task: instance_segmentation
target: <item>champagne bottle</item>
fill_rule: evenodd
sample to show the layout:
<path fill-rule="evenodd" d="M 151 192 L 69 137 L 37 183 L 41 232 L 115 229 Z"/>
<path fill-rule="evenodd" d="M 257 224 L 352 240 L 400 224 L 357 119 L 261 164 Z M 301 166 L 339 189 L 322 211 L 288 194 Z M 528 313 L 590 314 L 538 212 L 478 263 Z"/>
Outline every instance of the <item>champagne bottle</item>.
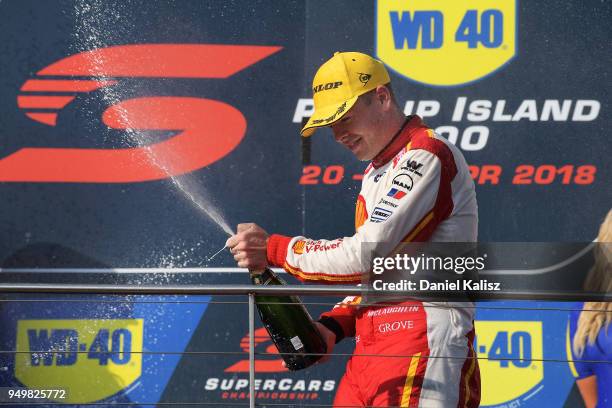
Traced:
<path fill-rule="evenodd" d="M 279 351 L 288 369 L 294 371 L 306 368 L 313 364 L 325 354 L 327 349 L 326 344 L 308 312 L 297 296 L 281 295 L 255 295 L 255 301 L 260 317 L 272 340 Z M 287 285 L 271 270 L 267 268 L 261 273 L 251 272 L 251 278 L 254 285 Z"/>

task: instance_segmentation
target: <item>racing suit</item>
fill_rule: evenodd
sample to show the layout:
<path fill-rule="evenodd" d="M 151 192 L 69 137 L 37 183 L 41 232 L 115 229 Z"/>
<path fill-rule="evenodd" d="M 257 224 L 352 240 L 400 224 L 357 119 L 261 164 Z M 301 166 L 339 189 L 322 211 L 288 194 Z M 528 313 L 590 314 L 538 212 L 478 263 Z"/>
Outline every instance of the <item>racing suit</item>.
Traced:
<path fill-rule="evenodd" d="M 330 283 L 345 283 L 360 282 L 362 273 L 367 273 L 370 266 L 367 256 L 362 256 L 362 243 L 373 243 L 375 253 L 388 255 L 400 242 L 475 242 L 477 237 L 477 208 L 474 185 L 464 158 L 457 148 L 425 126 L 418 116 L 410 116 L 389 144 L 374 158 L 365 171 L 355 213 L 356 235 L 333 240 L 314 240 L 299 236 L 293 238 L 274 234 L 270 236 L 267 249 L 269 263 L 281 267 L 300 280 Z M 358 306 L 362 297 L 349 297 L 321 317 L 320 322 L 335 333 L 337 342 L 346 336 L 355 336 L 356 346 L 336 394 L 334 405 L 370 406 L 477 407 L 480 399 L 480 379 L 478 365 L 472 345 L 474 335 L 472 303 L 429 303 L 413 300 L 383 305 Z"/>

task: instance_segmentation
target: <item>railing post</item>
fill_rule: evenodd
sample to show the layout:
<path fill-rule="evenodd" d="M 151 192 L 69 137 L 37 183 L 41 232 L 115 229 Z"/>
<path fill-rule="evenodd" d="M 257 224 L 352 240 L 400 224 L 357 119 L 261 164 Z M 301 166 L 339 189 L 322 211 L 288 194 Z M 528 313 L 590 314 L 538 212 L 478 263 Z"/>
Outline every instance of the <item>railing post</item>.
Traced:
<path fill-rule="evenodd" d="M 255 364 L 254 349 L 255 345 L 254 338 L 254 323 L 255 301 L 255 296 L 253 293 L 248 294 L 249 317 L 249 361 L 249 408 L 255 408 Z"/>

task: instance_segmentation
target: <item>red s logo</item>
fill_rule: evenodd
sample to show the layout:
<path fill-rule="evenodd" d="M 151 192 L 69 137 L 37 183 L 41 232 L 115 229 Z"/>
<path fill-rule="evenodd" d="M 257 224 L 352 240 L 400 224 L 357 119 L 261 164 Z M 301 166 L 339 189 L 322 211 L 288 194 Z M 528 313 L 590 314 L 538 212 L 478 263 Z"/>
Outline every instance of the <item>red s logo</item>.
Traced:
<path fill-rule="evenodd" d="M 106 109 L 102 116 L 103 121 L 109 128 L 133 130 L 181 130 L 178 134 L 164 141 L 140 147 L 116 149 L 49 148 L 23 148 L 0 160 L 0 181 L 27 182 L 65 182 L 118 183 L 157 180 L 194 171 L 218 160 L 230 153 L 241 142 L 246 130 L 246 121 L 241 112 L 229 104 L 215 100 L 190 97 L 152 96 L 119 101 Z M 108 47 L 85 52 L 71 56 L 50 65 L 37 73 L 37 78 L 26 81 L 16 101 L 30 119 L 55 127 L 58 112 L 72 102 L 78 94 L 116 85 L 120 78 L 135 77 L 180 78 L 227 78 L 278 51 L 282 47 L 194 44 L 139 44 Z M 65 77 L 90 77 L 94 79 L 69 79 Z"/>
<path fill-rule="evenodd" d="M 261 349 L 266 343 L 265 353 L 261 353 L 275 358 L 273 359 L 259 359 L 255 360 L 255 368 L 256 372 L 283 372 L 289 370 L 282 365 L 283 359 L 278 357 L 280 356 L 277 348 L 272 342 L 266 329 L 263 327 L 255 330 L 254 335 L 255 348 L 256 350 L 259 345 Z M 225 369 L 224 372 L 249 372 L 249 360 L 247 359 L 238 362 Z M 243 351 L 247 353 L 249 352 L 249 333 L 242 338 L 240 345 Z"/>

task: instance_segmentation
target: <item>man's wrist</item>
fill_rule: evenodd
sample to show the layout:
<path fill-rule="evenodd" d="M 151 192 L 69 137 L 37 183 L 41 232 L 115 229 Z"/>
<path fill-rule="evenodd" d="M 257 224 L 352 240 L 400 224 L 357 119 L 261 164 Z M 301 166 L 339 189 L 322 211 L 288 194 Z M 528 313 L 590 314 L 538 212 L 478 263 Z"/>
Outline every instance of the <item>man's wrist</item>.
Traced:
<path fill-rule="evenodd" d="M 323 316 L 317 321 L 335 334 L 335 342 L 336 344 L 342 340 L 345 336 L 342 328 L 338 322 L 334 319 L 328 316 Z"/>
<path fill-rule="evenodd" d="M 282 267 L 284 266 L 287 255 L 288 246 L 292 238 L 285 236 L 277 234 L 273 234 L 268 237 L 266 246 L 267 258 L 269 264 L 273 266 Z"/>

